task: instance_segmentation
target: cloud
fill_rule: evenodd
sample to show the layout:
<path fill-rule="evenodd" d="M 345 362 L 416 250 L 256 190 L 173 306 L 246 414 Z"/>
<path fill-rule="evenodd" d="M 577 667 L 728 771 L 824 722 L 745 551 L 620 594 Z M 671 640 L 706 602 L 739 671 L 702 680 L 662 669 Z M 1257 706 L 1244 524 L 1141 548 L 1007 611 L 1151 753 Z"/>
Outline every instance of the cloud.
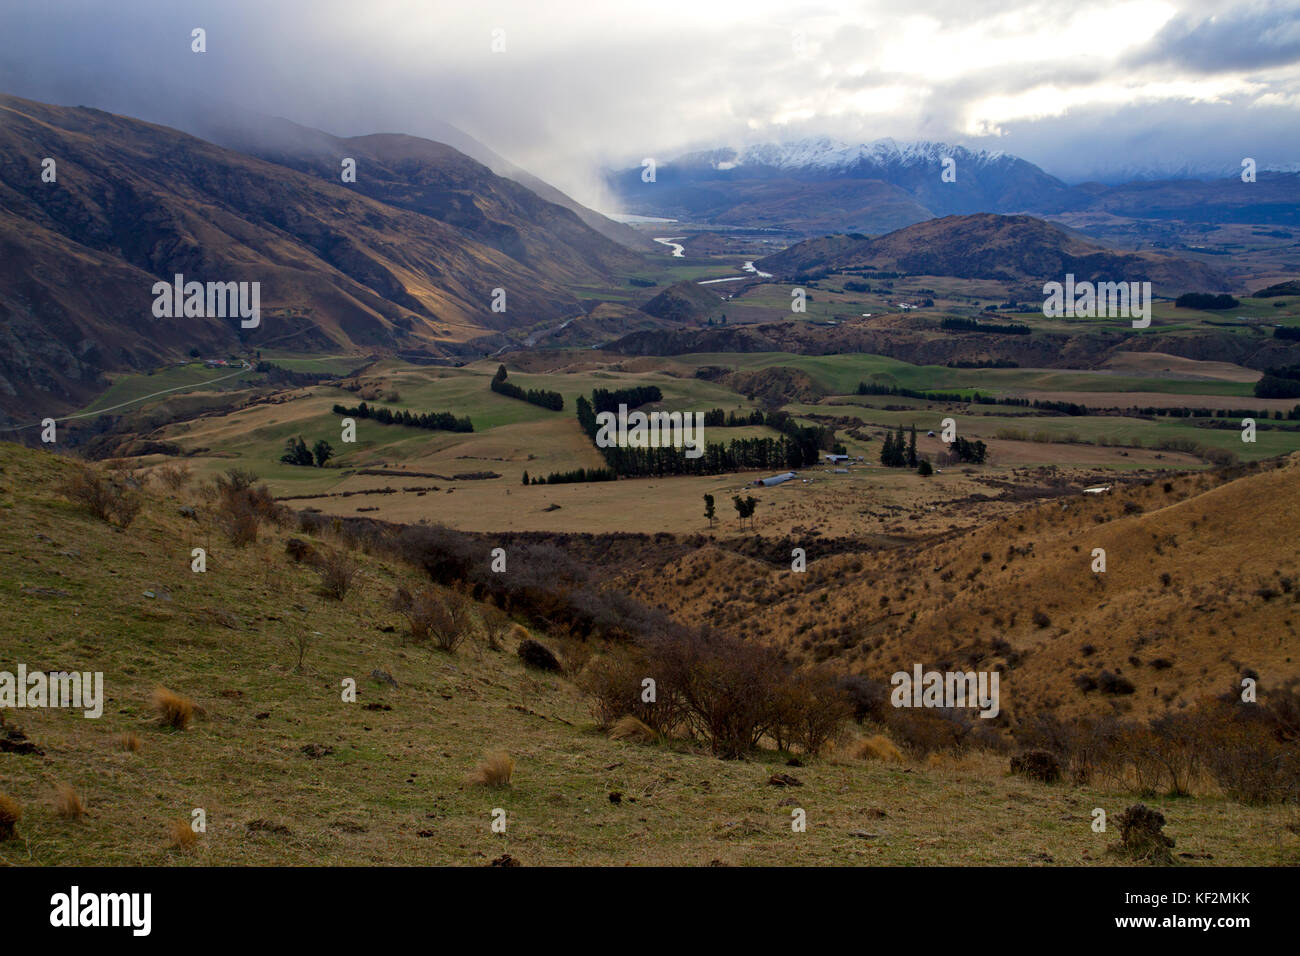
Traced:
<path fill-rule="evenodd" d="M 343 136 L 395 131 L 436 137 L 448 122 L 583 201 L 600 202 L 598 169 L 693 150 L 819 134 L 849 140 L 926 138 L 1016 151 L 1063 177 L 1112 166 L 1115 142 L 1134 166 L 1188 156 L 1282 153 L 1300 161 L 1295 132 L 1300 88 L 1293 9 L 1272 3 L 1215 15 L 1202 0 L 919 0 L 903 5 L 882 0 L 662 0 L 646 5 L 601 4 L 583 0 L 489 0 L 476 4 L 413 0 L 282 0 L 271 5 L 260 0 L 119 0 L 111 5 L 72 0 L 0 5 L 0 90 L 55 103 L 91 105 L 193 130 L 217 106 L 258 110 Z M 192 54 L 188 36 L 195 25 L 208 29 L 208 53 Z M 504 30 L 505 52 L 492 53 L 492 30 Z"/>
<path fill-rule="evenodd" d="M 1300 5 L 1293 3 L 1267 3 L 1236 7 L 1222 11 L 1177 15 L 1168 22 L 1146 47 L 1133 56 L 1131 62 L 1137 65 L 1159 64 L 1170 65 L 1198 74 L 1231 71 L 1254 71 L 1270 67 L 1300 64 Z"/>

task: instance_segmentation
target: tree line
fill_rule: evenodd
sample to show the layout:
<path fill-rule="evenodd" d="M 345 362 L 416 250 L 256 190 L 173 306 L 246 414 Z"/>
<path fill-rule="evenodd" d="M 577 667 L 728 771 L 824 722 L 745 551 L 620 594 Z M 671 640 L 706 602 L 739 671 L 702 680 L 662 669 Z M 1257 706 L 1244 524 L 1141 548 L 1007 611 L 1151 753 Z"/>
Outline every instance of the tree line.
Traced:
<path fill-rule="evenodd" d="M 415 413 L 405 410 L 393 410 L 386 407 L 368 405 L 363 401 L 353 409 L 337 403 L 333 407 L 333 412 L 339 415 L 373 420 L 383 424 L 401 425 L 428 430 L 440 430 L 458 432 L 473 432 L 473 424 L 468 416 L 458 418 L 450 412 L 424 413 Z"/>
<path fill-rule="evenodd" d="M 551 410 L 558 411 L 563 411 L 563 398 L 560 392 L 538 389 L 531 389 L 525 390 L 507 381 L 507 369 L 502 363 L 490 384 L 491 389 L 495 392 Z"/>

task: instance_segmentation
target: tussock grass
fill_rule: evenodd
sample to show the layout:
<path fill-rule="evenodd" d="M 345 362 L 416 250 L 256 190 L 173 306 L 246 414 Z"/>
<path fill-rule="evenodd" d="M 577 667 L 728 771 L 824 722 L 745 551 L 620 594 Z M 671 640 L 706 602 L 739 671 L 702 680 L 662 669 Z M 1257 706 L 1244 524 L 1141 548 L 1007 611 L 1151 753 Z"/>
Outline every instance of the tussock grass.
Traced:
<path fill-rule="evenodd" d="M 85 818 L 87 811 L 86 807 L 80 796 L 72 786 L 65 782 L 59 782 L 55 788 L 55 813 L 62 819 L 74 822 L 80 822 Z"/>
<path fill-rule="evenodd" d="M 198 842 L 198 835 L 193 829 L 189 820 L 185 818 L 177 818 L 168 822 L 167 828 L 169 848 L 181 850 L 191 849 Z"/>
<path fill-rule="evenodd" d="M 859 741 L 852 749 L 852 755 L 858 760 L 874 760 L 890 762 L 903 762 L 903 754 L 886 736 L 877 734 Z"/>
<path fill-rule="evenodd" d="M 615 722 L 608 732 L 609 739 L 620 740 L 628 740 L 640 743 L 652 743 L 658 739 L 658 734 L 646 724 L 634 716 L 626 715 Z"/>
<path fill-rule="evenodd" d="M 0 794 L 0 841 L 11 839 L 16 835 L 16 827 L 22 816 L 22 809 L 20 804 L 13 798 L 5 794 Z"/>
<path fill-rule="evenodd" d="M 163 726 L 180 731 L 186 730 L 193 717 L 195 708 L 191 700 L 163 687 L 158 687 L 153 692 L 151 702 Z"/>
<path fill-rule="evenodd" d="M 471 785 L 498 788 L 506 787 L 510 785 L 514 767 L 514 759 L 504 752 L 494 752 L 486 755 L 478 766 L 467 777 L 465 781 Z"/>

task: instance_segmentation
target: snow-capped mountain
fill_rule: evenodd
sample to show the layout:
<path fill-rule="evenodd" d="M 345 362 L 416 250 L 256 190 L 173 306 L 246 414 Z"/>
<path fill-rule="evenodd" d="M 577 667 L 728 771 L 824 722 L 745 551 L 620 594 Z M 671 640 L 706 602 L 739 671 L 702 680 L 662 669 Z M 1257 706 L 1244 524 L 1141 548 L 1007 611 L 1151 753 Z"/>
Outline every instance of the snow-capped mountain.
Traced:
<path fill-rule="evenodd" d="M 658 164 L 652 184 L 644 180 L 641 167 L 610 174 L 608 183 L 626 205 L 626 212 L 734 224 L 779 223 L 813 233 L 832 227 L 852 231 L 877 232 L 909 225 L 935 216 L 979 212 L 1018 212 L 1049 201 L 1058 202 L 1070 188 L 1031 163 L 1001 151 L 971 150 L 961 146 L 934 142 L 901 142 L 888 138 L 856 145 L 821 136 L 792 141 L 698 151 Z"/>
<path fill-rule="evenodd" d="M 981 166 L 995 163 L 1009 156 L 1001 151 L 969 150 L 964 147 L 927 141 L 901 143 L 889 137 L 862 144 L 852 144 L 826 137 L 813 137 L 790 142 L 751 145 L 742 150 L 722 149 L 680 157 L 675 163 L 692 165 L 702 161 L 721 171 L 741 169 L 772 169 L 786 171 L 814 171 L 826 173 L 843 173 L 865 165 L 874 167 L 941 165 L 945 159 L 964 160 Z"/>

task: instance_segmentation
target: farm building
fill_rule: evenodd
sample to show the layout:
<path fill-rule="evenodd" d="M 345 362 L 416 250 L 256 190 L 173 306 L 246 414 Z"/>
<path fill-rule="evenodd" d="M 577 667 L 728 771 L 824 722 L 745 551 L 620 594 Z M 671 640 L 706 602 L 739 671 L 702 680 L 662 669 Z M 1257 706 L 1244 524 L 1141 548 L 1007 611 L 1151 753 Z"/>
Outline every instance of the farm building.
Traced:
<path fill-rule="evenodd" d="M 824 456 L 827 462 L 834 464 L 844 463 L 850 461 L 850 457 L 846 454 L 828 454 Z"/>
<path fill-rule="evenodd" d="M 778 485 L 795 478 L 797 473 L 791 472 L 787 472 L 767 478 L 756 480 L 754 486 L 771 486 Z"/>

